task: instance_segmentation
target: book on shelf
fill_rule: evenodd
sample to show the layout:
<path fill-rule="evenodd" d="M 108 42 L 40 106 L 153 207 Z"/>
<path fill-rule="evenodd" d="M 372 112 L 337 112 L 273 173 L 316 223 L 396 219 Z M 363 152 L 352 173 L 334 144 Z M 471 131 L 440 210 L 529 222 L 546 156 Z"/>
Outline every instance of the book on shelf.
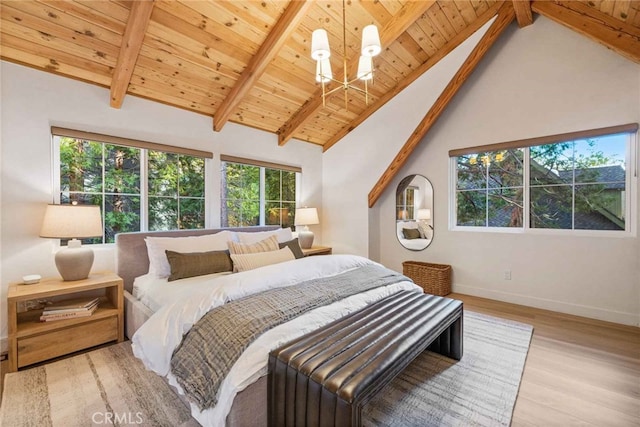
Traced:
<path fill-rule="evenodd" d="M 99 297 L 93 298 L 86 298 L 81 298 L 69 299 L 55 302 L 44 307 L 45 311 L 65 310 L 84 309 L 89 309 L 98 303 L 100 298 Z"/>
<path fill-rule="evenodd" d="M 40 317 L 40 321 L 46 322 L 49 321 L 62 320 L 82 317 L 86 317 L 91 316 L 98 306 L 97 302 L 91 308 L 79 310 L 63 312 L 51 312 L 43 311 L 43 313 Z"/>

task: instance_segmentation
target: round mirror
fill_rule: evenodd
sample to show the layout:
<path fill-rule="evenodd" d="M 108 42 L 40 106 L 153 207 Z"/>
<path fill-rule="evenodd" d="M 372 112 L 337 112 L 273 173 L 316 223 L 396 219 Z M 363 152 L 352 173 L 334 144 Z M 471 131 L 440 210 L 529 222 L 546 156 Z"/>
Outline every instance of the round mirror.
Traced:
<path fill-rule="evenodd" d="M 411 175 L 406 177 L 399 183 L 396 193 L 396 234 L 399 241 L 405 248 L 412 250 L 422 250 L 429 246 L 433 238 L 433 189 L 432 185 L 428 179 L 421 175 Z"/>

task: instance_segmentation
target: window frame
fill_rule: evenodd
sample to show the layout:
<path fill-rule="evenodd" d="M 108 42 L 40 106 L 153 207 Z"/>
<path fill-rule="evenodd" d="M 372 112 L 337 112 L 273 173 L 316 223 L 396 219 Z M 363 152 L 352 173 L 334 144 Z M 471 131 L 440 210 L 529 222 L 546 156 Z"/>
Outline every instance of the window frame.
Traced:
<path fill-rule="evenodd" d="M 638 138 L 638 124 L 631 124 L 606 128 L 538 138 L 533 139 L 466 148 L 449 152 L 449 180 L 448 227 L 449 231 L 462 232 L 500 233 L 542 235 L 598 237 L 635 237 L 637 233 L 636 219 L 638 214 L 637 210 Z M 530 176 L 530 147 L 555 143 L 560 143 L 594 137 L 613 135 L 627 134 L 628 140 L 625 151 L 625 230 L 598 230 L 535 228 L 530 228 L 530 197 L 531 193 Z M 477 150 L 479 152 L 497 151 L 508 148 L 523 148 L 523 227 L 461 226 L 457 224 L 457 159 L 460 155 L 469 154 Z"/>
<path fill-rule="evenodd" d="M 119 137 L 70 129 L 51 127 L 51 156 L 53 161 L 52 170 L 52 183 L 53 203 L 59 204 L 61 199 L 61 177 L 60 138 L 67 137 L 78 139 L 85 139 L 96 143 L 140 149 L 140 228 L 140 232 L 149 232 L 149 206 L 148 169 L 149 151 L 160 151 L 184 156 L 201 157 L 204 162 L 204 171 L 203 175 L 204 185 L 203 195 L 205 208 L 204 217 L 204 228 L 211 228 L 211 193 L 209 182 L 211 173 L 213 153 L 209 152 Z M 115 244 L 105 242 L 104 225 L 105 214 L 103 201 L 101 212 L 103 223 L 103 243 L 86 243 L 95 248 L 103 246 L 108 247 Z M 103 197 L 107 194 L 102 188 Z M 57 239 L 59 246 L 61 239 Z"/>
<path fill-rule="evenodd" d="M 298 207 L 298 203 L 300 199 L 302 176 L 302 169 L 301 167 L 256 160 L 226 155 L 220 155 L 220 170 L 218 176 L 222 184 L 222 163 L 231 163 L 259 168 L 259 177 L 260 181 L 259 186 L 259 219 L 257 225 L 241 225 L 242 227 L 261 226 L 266 226 L 266 206 L 268 202 L 266 192 L 266 169 L 276 170 L 282 172 L 291 172 L 295 173 L 295 192 L 294 209 Z M 218 218 L 220 226 L 223 227 L 224 222 L 222 216 L 224 210 L 223 205 L 226 200 L 223 186 L 220 184 L 220 212 Z M 295 225 L 291 224 L 290 228 L 295 230 Z M 284 201 L 280 199 L 280 204 Z M 282 223 L 278 225 L 282 228 Z M 271 224 L 273 227 L 277 224 Z M 285 201 L 290 203 L 292 201 Z"/>

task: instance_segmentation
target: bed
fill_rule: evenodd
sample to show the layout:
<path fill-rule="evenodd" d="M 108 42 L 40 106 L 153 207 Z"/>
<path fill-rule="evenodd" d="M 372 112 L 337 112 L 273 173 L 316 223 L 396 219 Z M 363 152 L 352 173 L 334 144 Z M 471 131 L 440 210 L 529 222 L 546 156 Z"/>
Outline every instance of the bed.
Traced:
<path fill-rule="evenodd" d="M 367 269 L 384 269 L 366 258 L 348 255 L 332 255 L 295 259 L 236 273 L 218 273 L 181 279 L 172 282 L 150 276 L 150 260 L 145 238 L 183 238 L 231 233 L 233 239 L 242 234 L 243 238 L 248 238 L 247 233 L 258 233 L 249 241 L 257 241 L 258 237 L 282 232 L 274 227 L 253 227 L 241 229 L 221 229 L 142 233 L 124 233 L 116 237 L 116 268 L 125 285 L 126 335 L 131 338 L 135 355 L 142 360 L 146 367 L 164 377 L 181 394 L 189 391 L 189 385 L 175 375 L 176 370 L 175 355 L 186 347 L 187 338 L 197 334 L 184 335 L 194 325 L 199 325 L 221 307 L 239 306 L 251 298 L 260 298 L 273 292 L 294 292 L 298 286 L 324 286 L 340 277 Z M 337 297 L 335 301 L 303 313 L 267 331 L 249 345 L 223 378 L 213 407 L 206 407 L 182 396 L 191 408 L 192 414 L 202 425 L 222 426 L 267 425 L 267 390 L 266 371 L 269 351 L 293 339 L 402 290 L 421 292 L 421 288 L 403 278 L 393 278 L 394 282 L 369 288 L 347 296 Z"/>
<path fill-rule="evenodd" d="M 429 244 L 431 240 L 424 232 L 425 231 L 420 230 L 418 222 L 413 220 L 409 221 L 396 221 L 396 231 L 397 237 L 399 241 L 405 248 L 416 251 L 425 249 Z M 405 238 L 403 230 L 405 229 L 418 230 L 420 237 L 416 238 L 409 239 Z"/>

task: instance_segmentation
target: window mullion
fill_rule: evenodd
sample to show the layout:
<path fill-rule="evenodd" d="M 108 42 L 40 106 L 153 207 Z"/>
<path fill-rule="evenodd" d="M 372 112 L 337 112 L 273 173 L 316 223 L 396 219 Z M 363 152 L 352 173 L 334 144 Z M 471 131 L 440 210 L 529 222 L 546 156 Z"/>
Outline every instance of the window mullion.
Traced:
<path fill-rule="evenodd" d="M 180 156 L 179 153 L 176 157 L 177 164 L 176 167 L 177 172 L 176 191 L 176 206 L 177 210 L 176 214 L 177 216 L 176 220 L 178 229 L 182 228 L 181 215 L 181 211 L 180 188 L 180 180 L 182 171 L 181 170 Z"/>
<path fill-rule="evenodd" d="M 105 154 L 106 150 L 106 144 L 102 144 L 102 151 L 101 149 L 102 157 L 102 201 L 102 217 L 103 223 L 102 232 L 103 230 L 102 239 L 102 244 L 106 243 L 106 183 L 106 158 Z"/>
<path fill-rule="evenodd" d="M 266 222 L 265 217 L 265 211 L 266 203 L 265 199 L 266 195 L 266 187 L 265 178 L 266 174 L 265 171 L 265 167 L 260 167 L 260 199 L 259 206 L 260 204 L 259 221 L 259 225 L 264 226 Z"/>
<path fill-rule="evenodd" d="M 54 204 L 60 204 L 61 200 L 61 177 L 60 179 L 61 172 L 60 149 L 60 137 L 52 136 L 52 142 L 53 140 L 52 149 L 52 155 L 54 166 L 52 169 L 53 196 L 53 200 L 52 200 Z"/>
<path fill-rule="evenodd" d="M 485 174 L 486 178 L 485 185 L 485 227 L 489 227 L 489 165 L 488 163 L 485 167 Z"/>
<path fill-rule="evenodd" d="M 527 230 L 531 228 L 530 225 L 530 150 L 528 146 L 523 149 L 523 201 L 523 229 Z"/>
<path fill-rule="evenodd" d="M 148 216 L 149 192 L 148 189 L 148 149 L 141 149 L 140 158 L 140 206 L 140 223 L 141 231 L 149 231 Z"/>
<path fill-rule="evenodd" d="M 575 213 L 576 204 L 575 206 L 576 196 L 576 144 L 574 140 L 572 143 L 572 200 L 571 219 L 572 225 L 571 230 L 575 230 L 575 217 L 576 211 Z"/>

